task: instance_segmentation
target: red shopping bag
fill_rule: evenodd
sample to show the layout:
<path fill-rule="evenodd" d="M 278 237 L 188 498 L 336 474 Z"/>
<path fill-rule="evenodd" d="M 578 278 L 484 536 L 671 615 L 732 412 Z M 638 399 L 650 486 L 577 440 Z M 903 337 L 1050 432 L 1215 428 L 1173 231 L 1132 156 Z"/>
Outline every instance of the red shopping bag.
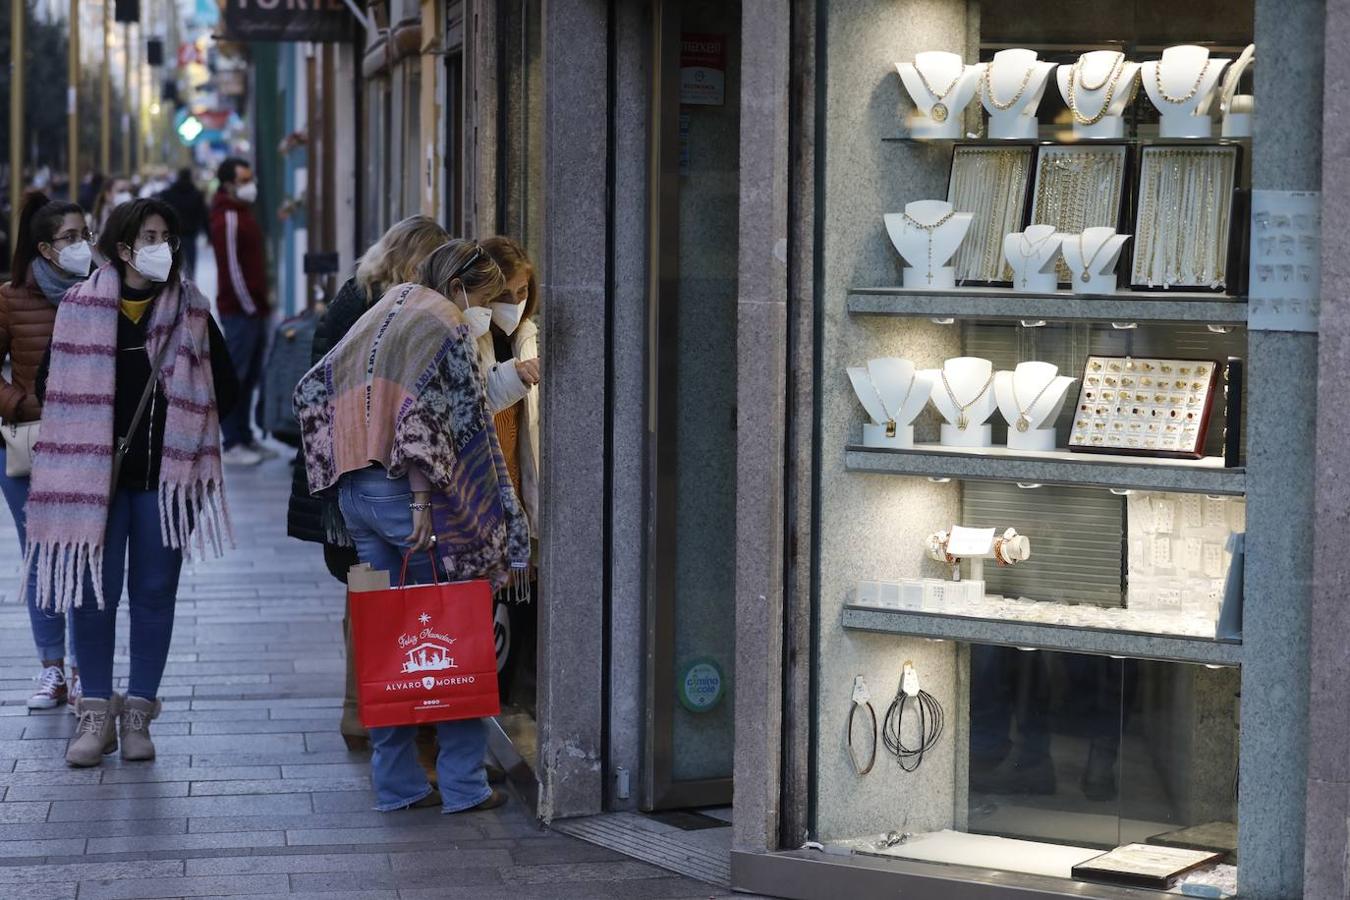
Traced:
<path fill-rule="evenodd" d="M 360 720 L 367 728 L 417 724 L 494 716 L 500 712 L 492 615 L 492 592 L 487 580 L 405 586 L 407 565 L 405 558 L 400 587 L 350 592 L 351 625 Z"/>

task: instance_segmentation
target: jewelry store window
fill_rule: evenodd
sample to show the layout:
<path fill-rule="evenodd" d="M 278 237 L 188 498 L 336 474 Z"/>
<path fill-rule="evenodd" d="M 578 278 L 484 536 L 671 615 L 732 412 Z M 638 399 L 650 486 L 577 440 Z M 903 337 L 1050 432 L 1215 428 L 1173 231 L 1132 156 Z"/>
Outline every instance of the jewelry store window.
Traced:
<path fill-rule="evenodd" d="M 1172 4 L 1157 0 L 1075 7 L 1025 0 L 982 4 L 865 0 L 824 16 L 822 211 L 818 509 L 813 836 L 831 854 L 1009 872 L 1052 894 L 1076 890 L 1071 881 L 1222 896 L 1238 891 L 1239 722 L 1246 511 L 1247 275 L 1266 235 L 1252 241 L 1251 143 L 1254 17 L 1251 3 Z M 1296 242 L 1297 214 L 1282 219 Z"/>

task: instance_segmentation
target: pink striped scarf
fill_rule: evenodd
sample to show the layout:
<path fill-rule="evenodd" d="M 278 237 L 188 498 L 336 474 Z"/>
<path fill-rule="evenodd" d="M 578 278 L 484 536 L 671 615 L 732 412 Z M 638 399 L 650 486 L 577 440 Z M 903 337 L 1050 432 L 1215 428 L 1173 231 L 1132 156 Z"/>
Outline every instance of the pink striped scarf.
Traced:
<path fill-rule="evenodd" d="M 25 578 L 37 577 L 37 606 L 63 611 L 82 602 L 84 577 L 90 574 L 99 608 L 104 606 L 102 579 L 105 532 L 112 486 L 115 375 L 121 287 L 117 269 L 107 263 L 62 299 L 53 331 L 50 370 L 27 507 L 28 542 L 25 555 Z M 167 339 L 178 347 L 166 356 L 158 377 L 169 401 L 158 489 L 161 533 L 165 544 L 192 559 L 194 538 L 198 553 L 220 555 L 227 540 L 234 543 L 223 489 L 219 427 L 209 356 L 209 304 L 190 281 L 167 286 L 153 304 L 147 329 L 147 351 L 153 361 Z"/>

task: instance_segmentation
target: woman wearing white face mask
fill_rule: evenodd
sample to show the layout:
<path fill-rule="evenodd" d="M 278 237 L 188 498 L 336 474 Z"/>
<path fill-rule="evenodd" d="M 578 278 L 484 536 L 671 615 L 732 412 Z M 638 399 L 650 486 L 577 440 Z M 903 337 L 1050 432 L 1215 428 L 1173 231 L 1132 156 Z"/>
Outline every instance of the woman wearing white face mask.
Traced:
<path fill-rule="evenodd" d="M 539 301 L 535 268 L 522 246 L 510 237 L 496 236 L 483 241 L 483 246 L 502 269 L 507 288 L 490 304 L 492 327 L 479 344 L 487 369 L 488 394 L 494 413 L 494 421 L 511 478 L 527 515 L 533 546 L 537 548 L 540 462 L 539 395 L 540 366 L 538 340 L 539 332 L 535 319 Z M 495 608 L 496 623 L 503 633 L 498 655 L 499 684 L 503 701 L 513 703 L 532 713 L 537 623 L 537 611 L 532 603 L 508 602 L 532 595 L 532 577 L 512 586 L 513 598 L 501 597 Z"/>
<path fill-rule="evenodd" d="M 9 444 L 0 449 L 0 488 L 15 520 L 21 546 L 25 543 L 26 524 L 24 509 L 30 490 L 25 451 L 34 437 L 42 411 L 35 385 L 38 369 L 51 341 L 58 306 L 67 290 L 85 279 L 90 271 L 90 244 L 82 208 L 69 202 L 52 202 L 38 191 L 25 198 L 11 268 L 12 280 L 0 287 L 0 364 L 7 358 L 10 364 L 9 380 L 0 379 L 0 417 L 6 425 L 0 433 Z M 68 630 L 66 615 L 38 610 L 29 591 L 28 602 L 32 631 L 42 668 L 35 693 L 27 700 L 29 709 L 50 709 L 68 701 L 74 710 L 80 691 L 72 628 Z M 70 679 L 65 674 L 69 636 Z"/>
<path fill-rule="evenodd" d="M 176 212 L 161 200 L 141 198 L 116 208 L 100 236 L 100 251 L 109 260 L 63 299 L 36 388 L 46 407 L 27 508 L 28 554 L 39 607 L 72 611 L 84 690 L 77 733 L 65 753 L 69 766 L 95 766 L 120 745 L 123 761 L 154 759 L 149 723 L 159 714 L 158 690 L 170 647 L 179 574 L 184 558 L 221 552 L 229 529 L 222 491 L 219 415 L 231 409 L 238 388 L 224 341 L 210 314 L 209 304 L 192 282 L 182 277 Z M 126 697 L 112 692 L 117 612 L 125 585 L 131 613 L 130 672 Z"/>

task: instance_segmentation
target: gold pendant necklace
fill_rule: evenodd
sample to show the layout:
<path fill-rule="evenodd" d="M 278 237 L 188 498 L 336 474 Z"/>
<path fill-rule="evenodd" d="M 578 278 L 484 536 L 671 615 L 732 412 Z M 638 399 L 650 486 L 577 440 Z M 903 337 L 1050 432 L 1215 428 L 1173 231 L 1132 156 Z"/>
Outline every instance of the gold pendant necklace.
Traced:
<path fill-rule="evenodd" d="M 1024 408 L 1017 397 L 1016 376 L 1014 371 L 1011 382 L 1011 389 L 1014 402 L 1019 414 L 1015 422 L 1015 427 L 1018 432 L 1024 433 L 1031 429 L 1032 423 L 1030 415 L 1035 406 L 1058 377 L 1057 373 L 1047 382 L 1028 405 Z"/>
<path fill-rule="evenodd" d="M 1033 244 L 1026 236 L 1026 232 L 1022 232 L 1018 237 L 1017 252 L 1022 261 L 1021 274 L 1021 282 L 1023 287 L 1027 287 L 1028 279 L 1029 261 L 1037 257 L 1041 250 L 1056 233 L 1052 230 L 1046 237 Z"/>
<path fill-rule="evenodd" d="M 970 423 L 967 410 L 981 399 L 988 390 L 994 379 L 994 373 L 991 366 L 990 374 L 988 379 L 975 397 L 967 403 L 963 404 L 957 399 L 948 380 L 945 365 L 940 371 L 941 378 L 946 392 L 953 405 L 957 408 L 958 414 L 956 425 L 960 431 L 965 431 Z"/>
<path fill-rule="evenodd" d="M 1109 237 L 1098 246 L 1090 261 L 1085 254 L 1084 243 L 1085 232 L 1078 235 L 1078 246 L 1083 267 L 1081 273 L 1081 281 L 1088 284 L 1091 280 L 1091 270 L 1097 259 L 1114 236 Z"/>
<path fill-rule="evenodd" d="M 943 102 L 947 96 L 960 80 L 965 70 L 964 66 L 943 91 L 939 92 L 932 87 L 916 60 L 913 66 L 924 88 L 936 100 L 930 109 L 929 115 L 937 123 L 945 122 L 949 114 L 949 110 Z"/>
<path fill-rule="evenodd" d="M 889 409 L 881 392 L 872 379 L 869 371 L 868 379 L 885 415 L 887 416 L 885 436 L 892 439 L 897 435 L 897 422 L 896 417 L 900 415 L 909 399 L 917 380 L 917 372 L 912 375 L 909 385 L 902 399 L 893 412 Z"/>
<path fill-rule="evenodd" d="M 933 224 L 924 224 L 915 219 L 907 211 L 901 214 L 906 223 L 925 232 L 927 236 L 927 281 L 930 285 L 933 281 L 933 266 L 932 247 L 933 235 L 935 231 L 951 219 L 955 215 L 955 210 L 950 210 Z"/>

